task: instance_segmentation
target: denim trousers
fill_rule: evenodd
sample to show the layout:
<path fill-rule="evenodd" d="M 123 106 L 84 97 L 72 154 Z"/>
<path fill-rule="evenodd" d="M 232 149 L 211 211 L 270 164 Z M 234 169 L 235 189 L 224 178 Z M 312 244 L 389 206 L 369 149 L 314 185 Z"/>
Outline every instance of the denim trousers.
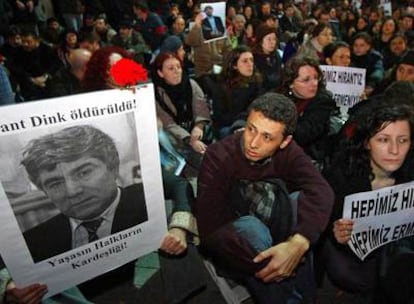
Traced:
<path fill-rule="evenodd" d="M 252 275 L 244 274 L 237 278 L 245 284 L 255 299 L 257 303 L 266 304 L 292 304 L 305 303 L 312 298 L 316 288 L 314 280 L 312 254 L 310 251 L 307 255 L 304 263 L 299 266 L 296 271 L 296 275 L 279 282 L 265 283 L 259 279 Z M 274 245 L 270 231 L 268 227 L 256 217 L 250 215 L 241 217 L 232 223 L 240 237 L 247 240 L 258 253 L 267 249 Z"/>

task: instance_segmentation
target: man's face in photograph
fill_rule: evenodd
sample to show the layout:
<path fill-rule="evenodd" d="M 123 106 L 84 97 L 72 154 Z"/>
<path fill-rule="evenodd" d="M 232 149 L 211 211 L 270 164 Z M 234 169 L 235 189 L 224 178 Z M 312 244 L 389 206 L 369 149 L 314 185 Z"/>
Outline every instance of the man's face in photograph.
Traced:
<path fill-rule="evenodd" d="M 262 3 L 261 10 L 262 15 L 266 16 L 271 14 L 271 5 L 268 3 L 264 3 L 263 5 Z"/>
<path fill-rule="evenodd" d="M 209 17 L 213 16 L 213 8 L 211 7 L 206 7 L 205 10 L 206 15 Z"/>
<path fill-rule="evenodd" d="M 44 170 L 40 172 L 39 181 L 42 189 L 51 200 L 62 213 L 69 217 L 84 220 L 88 220 L 98 217 L 113 202 L 117 194 L 116 173 L 109 169 L 106 164 L 96 158 L 88 156 L 84 156 L 74 161 L 60 163 L 53 169 L 48 171 Z"/>

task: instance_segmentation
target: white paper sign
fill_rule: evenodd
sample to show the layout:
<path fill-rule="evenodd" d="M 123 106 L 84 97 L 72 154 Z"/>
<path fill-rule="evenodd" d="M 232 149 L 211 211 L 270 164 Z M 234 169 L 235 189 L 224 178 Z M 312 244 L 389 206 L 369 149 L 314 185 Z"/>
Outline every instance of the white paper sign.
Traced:
<path fill-rule="evenodd" d="M 373 250 L 385 244 L 410 236 L 414 235 L 414 182 L 410 182 L 373 191 L 359 193 L 351 195 L 345 197 L 343 218 L 352 219 L 354 222 L 351 238 L 348 244 L 354 253 L 363 261 Z"/>
<path fill-rule="evenodd" d="M 202 24 L 203 33 L 210 33 L 212 34 L 205 35 L 203 34 L 204 43 L 207 43 L 227 38 L 226 19 L 225 21 L 226 13 L 226 2 L 224 1 L 222 2 L 211 2 L 201 3 L 200 6 L 201 11 L 204 17 Z M 211 7 L 213 11 L 212 18 L 215 19 L 216 26 L 218 33 L 214 33 L 214 31 L 211 31 L 212 27 L 208 19 L 209 19 L 205 12 L 206 7 Z"/>
<path fill-rule="evenodd" d="M 320 67 L 324 75 L 325 80 L 327 89 L 333 93 L 333 97 L 338 107 L 348 109 L 353 106 L 361 100 L 361 96 L 365 88 L 365 78 L 366 70 L 359 68 L 344 67 L 328 65 L 321 65 Z"/>
<path fill-rule="evenodd" d="M 352 0 L 352 7 L 353 7 L 358 10 L 361 8 L 362 4 L 362 0 Z"/>
<path fill-rule="evenodd" d="M 390 1 L 386 1 L 382 0 L 378 6 L 378 7 L 383 9 L 385 17 L 386 16 L 392 16 L 392 3 Z"/>
<path fill-rule="evenodd" d="M 0 226 L 1 255 L 16 284 L 21 287 L 34 283 L 45 283 L 48 287 L 48 297 L 87 280 L 118 267 L 158 248 L 167 229 L 160 165 L 153 85 L 149 84 L 134 90 L 110 90 L 19 104 L 0 108 L 0 181 Z M 40 168 L 34 183 L 29 182 L 27 167 L 20 165 L 24 154 L 35 155 L 34 150 L 28 151 L 28 143 L 37 148 L 43 147 L 39 142 L 52 134 L 66 134 L 86 130 L 99 131 L 103 138 L 109 137 L 118 153 L 119 165 L 110 166 L 109 162 L 102 164 L 101 154 L 114 155 L 103 148 L 91 156 L 89 150 L 71 159 L 64 161 L 59 160 L 47 170 Z M 103 211 L 105 225 L 102 224 L 99 239 L 88 243 L 88 232 L 85 228 L 86 245 L 82 245 L 74 231 L 80 227 L 69 220 L 67 215 L 75 213 L 80 217 L 86 215 L 89 209 L 95 208 L 104 200 L 110 205 Z M 42 143 L 46 148 L 45 152 L 38 153 L 37 158 L 62 153 L 70 154 L 86 145 L 82 135 L 68 145 L 54 139 Z M 39 226 L 49 230 L 53 222 L 60 227 L 51 234 L 43 237 L 44 241 L 33 244 L 32 239 Z M 93 146 L 104 141 L 100 138 Z M 54 144 L 54 152 L 49 152 Z M 43 164 L 39 159 L 39 167 Z"/>

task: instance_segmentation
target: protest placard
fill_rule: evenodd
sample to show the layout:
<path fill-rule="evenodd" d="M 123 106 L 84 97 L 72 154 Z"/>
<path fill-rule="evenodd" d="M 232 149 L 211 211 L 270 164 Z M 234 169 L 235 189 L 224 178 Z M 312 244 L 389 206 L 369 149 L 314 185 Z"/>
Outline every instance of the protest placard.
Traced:
<path fill-rule="evenodd" d="M 227 32 L 225 24 L 226 8 L 226 2 L 224 1 L 222 2 L 208 2 L 200 4 L 200 8 L 203 15 L 202 27 L 204 42 L 207 43 L 214 41 L 223 39 L 227 37 Z"/>
<path fill-rule="evenodd" d="M 321 65 L 320 67 L 324 75 L 327 89 L 333 93 L 333 97 L 337 105 L 341 110 L 341 112 L 347 112 L 348 109 L 360 101 L 365 88 L 365 78 L 366 70 L 359 68 L 344 67 L 328 65 Z"/>
<path fill-rule="evenodd" d="M 0 162 L 0 223 L 2 227 L 0 234 L 0 253 L 17 286 L 24 286 L 34 283 L 45 283 L 48 287 L 47 297 L 118 267 L 158 248 L 167 230 L 160 165 L 154 95 L 152 83 L 134 90 L 109 90 L 13 105 L 0 108 L 0 147 L 2 156 Z"/>
<path fill-rule="evenodd" d="M 392 4 L 390 0 L 380 0 L 378 7 L 379 8 L 383 10 L 385 16 L 392 16 Z"/>
<path fill-rule="evenodd" d="M 348 244 L 352 251 L 362 260 L 363 260 L 374 250 L 388 243 L 410 236 L 414 235 L 414 182 L 407 183 L 372 191 L 353 194 L 345 197 L 344 205 L 343 218 L 352 219 L 354 223 L 351 238 Z"/>
<path fill-rule="evenodd" d="M 362 0 L 352 0 L 351 5 L 352 3 L 352 7 L 356 10 L 360 10 L 362 6 Z"/>

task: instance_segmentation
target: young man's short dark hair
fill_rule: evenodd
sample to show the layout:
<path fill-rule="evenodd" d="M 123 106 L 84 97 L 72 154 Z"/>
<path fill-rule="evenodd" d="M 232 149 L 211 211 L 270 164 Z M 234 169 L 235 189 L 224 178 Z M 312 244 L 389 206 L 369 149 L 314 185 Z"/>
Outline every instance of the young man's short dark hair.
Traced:
<path fill-rule="evenodd" d="M 292 135 L 296 127 L 297 117 L 297 112 L 296 107 L 292 101 L 287 97 L 281 94 L 268 92 L 270 93 L 264 94 L 254 100 L 249 107 L 248 112 L 255 111 L 261 112 L 265 117 L 274 121 L 283 123 L 286 127 L 285 126 L 284 136 Z"/>

